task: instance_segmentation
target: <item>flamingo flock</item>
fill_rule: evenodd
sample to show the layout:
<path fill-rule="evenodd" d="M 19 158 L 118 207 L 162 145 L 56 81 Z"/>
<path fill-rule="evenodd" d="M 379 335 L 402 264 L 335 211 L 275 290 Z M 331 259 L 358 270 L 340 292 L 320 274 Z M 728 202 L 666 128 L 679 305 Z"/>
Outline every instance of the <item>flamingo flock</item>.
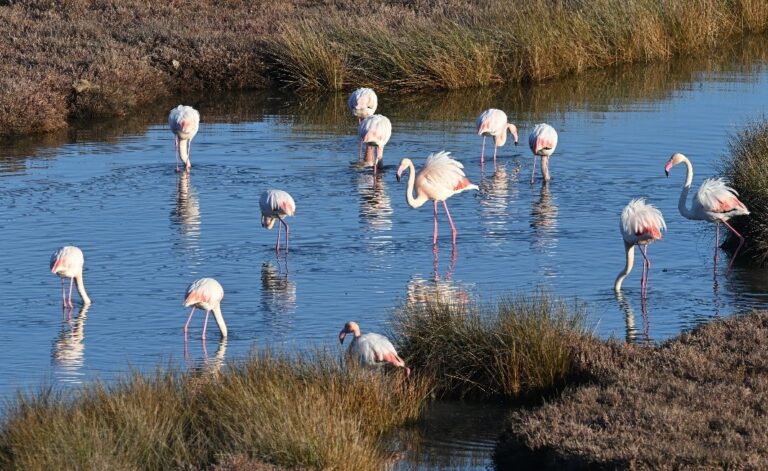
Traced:
<path fill-rule="evenodd" d="M 463 164 L 444 150 L 429 154 L 418 172 L 411 158 L 402 158 L 396 176 L 397 182 L 408 172 L 405 196 L 407 204 L 415 209 L 432 200 L 434 210 L 432 243 L 435 250 L 438 242 L 438 202 L 442 204 L 451 229 L 454 254 L 457 243 L 457 229 L 447 205 L 448 198 L 468 190 L 478 190 L 465 173 Z M 736 192 L 721 179 L 705 179 L 695 194 L 689 207 L 687 201 L 693 178 L 692 162 L 681 153 L 674 153 L 663 168 L 668 176 L 675 165 L 684 164 L 687 172 L 678 205 L 681 215 L 688 219 L 715 222 L 716 234 L 714 261 L 716 268 L 720 222 L 739 239 L 739 243 L 725 273 L 726 277 L 744 243 L 744 237 L 728 222 L 731 218 L 750 214 Z M 649 245 L 660 240 L 667 226 L 662 213 L 643 198 L 634 198 L 621 210 L 619 227 L 625 248 L 625 265 L 614 281 L 614 291 L 620 295 L 623 282 L 633 269 L 635 248 L 639 246 L 643 259 L 643 268 L 641 278 L 641 298 L 647 297 L 651 263 L 648 254 Z M 366 147 L 364 162 L 366 167 L 372 167 L 375 179 L 382 172 L 384 148 L 392 137 L 392 123 L 386 116 L 377 113 L 378 97 L 371 88 L 359 88 L 350 95 L 347 103 L 352 116 L 358 119 L 360 146 L 357 160 L 363 160 L 362 149 Z M 407 377 L 411 372 L 388 338 L 374 333 L 362 334 L 356 321 L 348 321 L 337 337 L 342 344 L 348 334 L 353 336 L 347 353 L 350 360 L 364 367 L 378 367 L 385 364 L 404 369 Z M 206 277 L 190 282 L 182 304 L 192 308 L 183 329 L 185 342 L 196 309 L 206 310 L 202 334 L 205 340 L 209 315 L 213 315 L 223 339 L 228 335 L 221 308 L 224 292 L 222 285 L 215 279 Z M 62 302 L 65 307 L 73 308 L 72 295 L 75 284 L 84 307 L 92 304 L 83 282 L 84 256 L 80 248 L 70 245 L 57 249 L 50 259 L 50 271 L 62 279 Z M 295 215 L 296 205 L 292 196 L 284 190 L 270 188 L 260 195 L 261 225 L 268 230 L 278 224 L 275 252 L 280 255 L 281 228 L 285 229 L 284 252 L 288 257 L 290 229 L 285 219 Z M 169 126 L 175 137 L 176 171 L 180 171 L 179 161 L 187 172 L 191 170 L 190 150 L 192 140 L 199 130 L 200 113 L 191 106 L 180 105 L 169 112 Z M 518 129 L 503 110 L 491 108 L 482 112 L 475 122 L 477 135 L 483 137 L 480 164 L 484 166 L 486 138 L 492 137 L 494 146 L 493 161 L 496 168 L 498 149 L 506 144 L 508 132 L 518 145 Z M 527 139 L 533 156 L 532 184 L 536 177 L 536 158 L 540 158 L 542 180 L 545 188 L 551 179 L 549 161 L 558 145 L 558 133 L 550 124 L 542 123 L 534 126 Z M 70 279 L 68 296 L 64 278 Z"/>

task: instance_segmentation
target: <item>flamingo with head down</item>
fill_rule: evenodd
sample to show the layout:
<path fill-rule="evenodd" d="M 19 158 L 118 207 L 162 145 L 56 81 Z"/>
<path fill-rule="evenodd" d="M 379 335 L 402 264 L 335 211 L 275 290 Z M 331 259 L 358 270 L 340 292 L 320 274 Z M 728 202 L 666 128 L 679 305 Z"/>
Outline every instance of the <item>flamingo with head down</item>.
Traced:
<path fill-rule="evenodd" d="M 377 367 L 387 363 L 397 367 L 405 368 L 406 377 L 410 375 L 410 370 L 399 356 L 395 348 L 389 340 L 385 336 L 374 333 L 369 333 L 361 335 L 360 329 L 357 323 L 349 320 L 339 334 L 339 341 L 343 344 L 346 335 L 351 333 L 354 337 L 349 347 L 348 352 L 349 357 L 361 365 L 367 367 Z"/>
<path fill-rule="evenodd" d="M 382 115 L 377 114 L 365 118 L 361 123 L 359 129 L 359 135 L 363 144 L 367 146 L 365 161 L 366 165 L 372 165 L 374 174 L 376 174 L 379 166 L 383 158 L 384 147 L 388 142 L 391 137 L 392 131 L 392 125 L 389 119 Z M 376 155 L 374 160 L 374 147 Z"/>
<path fill-rule="evenodd" d="M 534 183 L 536 163 L 536 156 L 540 156 L 541 160 L 541 170 L 543 179 L 545 184 L 550 181 L 550 176 L 548 162 L 550 157 L 555 151 L 558 141 L 558 135 L 555 129 L 551 126 L 544 123 L 536 125 L 529 136 L 529 146 L 534 154 L 533 169 L 531 183 Z"/>
<path fill-rule="evenodd" d="M 201 278 L 191 283 L 187 289 L 183 305 L 192 308 L 184 328 L 185 342 L 187 337 L 188 327 L 192 318 L 196 308 L 204 309 L 206 313 L 205 321 L 201 339 L 205 339 L 206 335 L 207 324 L 210 312 L 213 312 L 215 320 L 220 330 L 221 338 L 226 338 L 228 334 L 227 327 L 224 321 L 220 305 L 224 295 L 223 289 L 220 283 L 216 280 L 212 278 Z"/>
<path fill-rule="evenodd" d="M 263 228 L 270 229 L 274 226 L 275 220 L 279 221 L 275 251 L 279 253 L 280 244 L 280 231 L 281 225 L 285 227 L 285 249 L 287 255 L 289 240 L 289 225 L 284 221 L 285 217 L 294 215 L 296 208 L 295 202 L 290 194 L 283 190 L 271 189 L 262 193 L 259 203 L 262 215 L 261 221 Z"/>
<path fill-rule="evenodd" d="M 666 230 L 666 224 L 660 211 L 653 205 L 646 203 L 645 198 L 637 198 L 630 201 L 628 205 L 623 209 L 620 219 L 620 230 L 625 243 L 626 259 L 625 268 L 620 272 L 615 281 L 614 288 L 615 292 L 619 293 L 624 279 L 631 271 L 634 263 L 634 246 L 639 246 L 644 259 L 643 270 L 641 278 L 641 297 L 646 297 L 648 280 L 651 265 L 647 253 L 647 246 L 662 238 L 661 230 Z"/>
<path fill-rule="evenodd" d="M 62 298 L 64 306 L 73 307 L 72 298 L 73 282 L 76 282 L 78 292 L 80 295 L 84 306 L 91 304 L 91 300 L 87 294 L 84 285 L 83 277 L 84 257 L 81 249 L 75 246 L 65 246 L 56 250 L 52 255 L 50 261 L 50 268 L 51 272 L 59 276 L 62 281 Z M 64 278 L 70 278 L 69 297 L 67 298 L 65 291 Z"/>
<path fill-rule="evenodd" d="M 483 112 L 476 120 L 477 134 L 483 137 L 483 141 L 481 153 L 481 165 L 484 165 L 484 152 L 486 137 L 491 136 L 494 138 L 494 167 L 496 164 L 497 147 L 502 147 L 506 142 L 508 130 L 514 138 L 514 144 L 518 146 L 518 133 L 515 125 L 507 122 L 507 115 L 501 110 L 491 108 Z"/>
<path fill-rule="evenodd" d="M 180 105 L 170 111 L 169 118 L 169 125 L 171 130 L 176 136 L 175 140 L 176 146 L 176 171 L 179 172 L 179 157 L 187 170 L 191 169 L 190 153 L 191 149 L 191 141 L 198 132 L 200 120 L 200 115 L 198 111 L 190 106 Z"/>

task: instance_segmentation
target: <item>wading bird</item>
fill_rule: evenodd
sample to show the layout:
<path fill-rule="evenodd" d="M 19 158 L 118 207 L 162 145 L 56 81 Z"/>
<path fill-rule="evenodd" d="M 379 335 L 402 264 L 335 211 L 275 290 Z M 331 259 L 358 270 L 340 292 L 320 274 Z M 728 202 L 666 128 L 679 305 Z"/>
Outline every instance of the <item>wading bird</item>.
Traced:
<path fill-rule="evenodd" d="M 716 223 L 716 242 L 714 252 L 714 265 L 713 269 L 716 274 L 717 254 L 719 246 L 719 226 L 721 222 L 740 240 L 726 271 L 727 276 L 744 242 L 742 235 L 727 222 L 732 217 L 751 214 L 747 208 L 737 197 L 738 193 L 732 188 L 726 185 L 725 180 L 718 178 L 710 178 L 703 181 L 692 200 L 691 209 L 686 206 L 688 194 L 692 184 L 693 176 L 692 164 L 686 156 L 680 153 L 674 153 L 664 167 L 667 177 L 672 167 L 681 163 L 685 164 L 687 170 L 686 179 L 679 200 L 678 207 L 681 215 L 688 219 L 709 221 Z"/>
<path fill-rule="evenodd" d="M 397 174 L 398 182 L 406 168 L 410 170 L 406 191 L 406 201 L 413 208 L 418 208 L 429 200 L 434 201 L 434 222 L 433 245 L 437 244 L 437 208 L 438 202 L 442 202 L 451 227 L 453 244 L 456 244 L 457 232 L 446 203 L 448 198 L 465 190 L 477 190 L 478 186 L 471 183 L 465 174 L 461 163 L 449 157 L 450 152 L 442 151 L 428 156 L 424 166 L 417 175 L 412 161 L 407 158 L 402 159 Z M 412 196 L 415 187 L 416 197 Z"/>
<path fill-rule="evenodd" d="M 50 271 L 61 278 L 62 286 L 62 298 L 64 306 L 73 307 L 72 298 L 73 282 L 76 282 L 78 292 L 82 299 L 83 305 L 87 305 L 91 304 L 91 300 L 88 296 L 85 289 L 83 279 L 84 256 L 80 248 L 73 246 L 64 246 L 55 251 L 52 256 L 50 262 Z M 69 296 L 67 298 L 65 290 L 64 278 L 70 278 Z"/>
<path fill-rule="evenodd" d="M 535 179 L 536 156 L 541 156 L 541 172 L 545 183 L 550 182 L 550 176 L 549 172 L 548 161 L 551 155 L 555 151 L 558 141 L 558 137 L 557 133 L 553 127 L 544 123 L 536 125 L 529 136 L 529 146 L 534 154 L 533 159 L 533 170 L 531 180 L 532 184 Z"/>
<path fill-rule="evenodd" d="M 200 116 L 199 112 L 191 106 L 179 105 L 170 111 L 169 118 L 169 123 L 171 131 L 175 134 L 176 152 L 176 171 L 179 172 L 179 157 L 188 171 L 191 167 L 190 157 L 191 141 L 197 133 L 199 128 Z"/>
<path fill-rule="evenodd" d="M 476 120 L 477 134 L 483 137 L 483 141 L 481 153 L 481 165 L 484 165 L 484 151 L 486 139 L 489 135 L 494 138 L 494 167 L 496 164 L 496 160 L 497 148 L 503 146 L 506 142 L 508 130 L 513 137 L 516 146 L 518 143 L 518 133 L 515 125 L 507 122 L 507 115 L 501 110 L 492 108 L 483 112 Z"/>
<path fill-rule="evenodd" d="M 373 115 L 377 108 L 377 95 L 371 88 L 360 88 L 356 90 L 349 96 L 347 104 L 354 117 L 358 118 L 359 122 L 368 117 Z"/>
<path fill-rule="evenodd" d="M 369 333 L 361 335 L 359 325 L 353 321 L 348 321 L 339 334 L 339 340 L 342 345 L 346 335 L 352 333 L 354 337 L 348 349 L 348 353 L 349 357 L 363 366 L 368 367 L 372 367 L 381 366 L 386 363 L 392 364 L 394 366 L 404 368 L 406 373 L 406 377 L 410 375 L 410 370 L 399 356 L 395 348 L 389 340 L 384 336 L 374 333 Z"/>
<path fill-rule="evenodd" d="M 660 211 L 653 205 L 646 203 L 645 198 L 637 198 L 630 201 L 621 213 L 620 222 L 620 229 L 624 242 L 626 254 L 626 266 L 618 275 L 615 281 L 614 290 L 620 292 L 623 280 L 632 271 L 634 260 L 634 246 L 639 246 L 644 259 L 643 270 L 641 278 L 641 297 L 646 296 L 647 292 L 648 279 L 651 266 L 647 253 L 647 246 L 662 237 L 661 231 L 666 229 L 666 224 Z"/>
<path fill-rule="evenodd" d="M 372 115 L 361 122 L 359 129 L 359 135 L 361 139 L 361 143 L 367 146 L 365 158 L 366 165 L 373 165 L 373 171 L 375 175 L 383 157 L 384 147 L 390 139 L 392 132 L 392 126 L 390 120 L 386 117 L 382 115 Z M 376 152 L 375 161 L 374 158 L 374 147 Z"/>
<path fill-rule="evenodd" d="M 219 328 L 222 338 L 226 338 L 228 333 L 227 328 L 222 315 L 220 304 L 224 294 L 223 288 L 219 282 L 212 278 L 201 278 L 191 283 L 188 287 L 183 305 L 192 308 L 184 328 L 185 342 L 187 338 L 188 328 L 196 308 L 204 309 L 206 312 L 206 316 L 201 339 L 205 339 L 208 319 L 210 312 L 213 311 L 214 317 Z"/>
<path fill-rule="evenodd" d="M 295 203 L 290 194 L 282 190 L 271 189 L 262 193 L 259 203 L 262 215 L 261 220 L 262 227 L 270 230 L 273 226 L 276 219 L 279 220 L 275 251 L 279 254 L 280 233 L 281 225 L 285 225 L 285 249 L 287 254 L 289 245 L 289 227 L 284 219 L 287 216 L 293 216 L 295 213 Z"/>

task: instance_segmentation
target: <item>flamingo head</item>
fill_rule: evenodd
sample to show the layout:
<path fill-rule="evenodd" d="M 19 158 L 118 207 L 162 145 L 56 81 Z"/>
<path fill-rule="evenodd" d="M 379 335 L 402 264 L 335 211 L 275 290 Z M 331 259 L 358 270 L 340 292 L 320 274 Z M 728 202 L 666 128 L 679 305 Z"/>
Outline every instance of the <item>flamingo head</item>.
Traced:
<path fill-rule="evenodd" d="M 405 159 L 402 159 L 399 167 L 396 174 L 396 178 L 399 183 L 400 181 L 403 173 L 408 167 L 410 163 L 411 165 L 411 160 L 407 158 L 403 158 Z"/>
<path fill-rule="evenodd" d="M 507 127 L 514 139 L 514 143 L 517 147 L 519 141 L 518 136 L 517 127 L 513 124 L 508 122 Z"/>
<path fill-rule="evenodd" d="M 265 229 L 270 229 L 274 226 L 275 220 L 277 218 L 262 215 L 261 222 L 262 227 L 267 228 Z"/>
<path fill-rule="evenodd" d="M 675 153 L 669 159 L 665 166 L 665 173 L 668 177 L 671 168 L 678 164 L 688 160 L 684 154 L 680 153 Z"/>
<path fill-rule="evenodd" d="M 344 339 L 348 333 L 352 333 L 356 337 L 360 336 L 360 331 L 359 327 L 357 323 L 353 321 L 350 321 L 345 324 L 344 328 L 340 331 L 339 336 L 339 341 L 343 344 Z"/>

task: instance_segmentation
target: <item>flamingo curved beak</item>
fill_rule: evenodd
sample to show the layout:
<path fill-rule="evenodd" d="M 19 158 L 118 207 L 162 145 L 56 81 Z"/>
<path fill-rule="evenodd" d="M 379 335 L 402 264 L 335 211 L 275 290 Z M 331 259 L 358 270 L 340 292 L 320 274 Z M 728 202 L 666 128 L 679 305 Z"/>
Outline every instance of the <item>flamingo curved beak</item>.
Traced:
<path fill-rule="evenodd" d="M 665 166 L 665 173 L 668 178 L 669 174 L 669 173 L 674 164 L 673 164 L 672 160 L 671 160 L 667 162 Z"/>
<path fill-rule="evenodd" d="M 401 179 L 401 174 L 398 170 L 398 173 L 396 175 L 396 181 L 399 183 Z"/>
<path fill-rule="evenodd" d="M 343 344 L 345 336 L 346 336 L 347 332 L 343 330 L 339 332 L 339 338 L 340 344 Z"/>

